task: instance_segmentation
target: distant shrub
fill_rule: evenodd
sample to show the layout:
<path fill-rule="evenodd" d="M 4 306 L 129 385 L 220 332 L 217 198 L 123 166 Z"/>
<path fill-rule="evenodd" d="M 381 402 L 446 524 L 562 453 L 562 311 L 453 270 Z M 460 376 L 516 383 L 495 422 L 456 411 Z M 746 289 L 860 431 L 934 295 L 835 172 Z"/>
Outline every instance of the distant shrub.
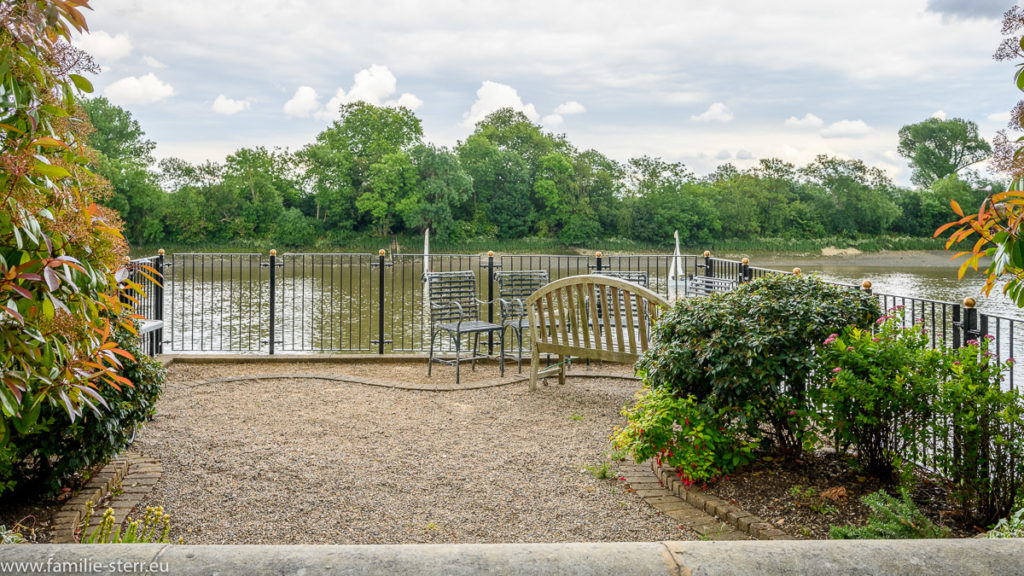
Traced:
<path fill-rule="evenodd" d="M 656 325 L 654 343 L 637 364 L 637 371 L 651 388 L 669 390 L 677 397 L 693 396 L 706 414 L 721 414 L 728 417 L 728 427 L 753 439 L 772 442 L 784 453 L 797 454 L 813 436 L 808 429 L 809 415 L 805 390 L 808 377 L 817 364 L 816 348 L 830 335 L 849 325 L 865 328 L 880 314 L 873 297 L 859 291 L 826 283 L 815 277 L 788 275 L 773 275 L 742 285 L 732 292 L 681 301 Z"/>
<path fill-rule="evenodd" d="M 892 479 L 896 460 L 918 459 L 918 447 L 923 446 L 932 411 L 932 399 L 937 395 L 943 355 L 940 351 L 930 349 L 928 337 L 920 323 L 905 328 L 903 310 L 894 308 L 878 320 L 874 331 L 849 326 L 825 340 L 821 352 L 822 365 L 816 372 L 818 385 L 812 387 L 809 395 L 820 409 L 818 422 L 823 434 L 831 438 L 839 451 L 856 445 L 856 456 L 868 471 L 887 479 Z"/>
<path fill-rule="evenodd" d="M 950 536 L 950 530 L 946 527 L 935 525 L 932 521 L 922 514 L 913 502 L 908 491 L 902 489 L 901 498 L 897 499 L 881 490 L 863 497 L 862 502 L 872 510 L 867 525 L 861 527 L 849 526 L 831 526 L 830 531 L 830 539 L 904 539 L 945 538 Z"/>

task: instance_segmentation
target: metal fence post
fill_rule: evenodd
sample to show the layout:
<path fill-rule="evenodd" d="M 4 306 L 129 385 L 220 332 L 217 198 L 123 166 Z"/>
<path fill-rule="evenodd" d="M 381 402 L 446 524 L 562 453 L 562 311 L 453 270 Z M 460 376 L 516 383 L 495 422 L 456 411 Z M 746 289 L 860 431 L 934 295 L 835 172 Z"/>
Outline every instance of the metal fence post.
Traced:
<path fill-rule="evenodd" d="M 967 341 L 980 339 L 981 333 L 978 322 L 978 311 L 975 307 L 977 302 L 972 298 L 968 297 L 963 302 L 965 310 L 964 319 L 964 340 L 963 345 L 967 345 Z"/>
<path fill-rule="evenodd" d="M 750 282 L 749 258 L 744 257 L 741 261 L 739 279 L 739 283 L 745 283 Z"/>
<path fill-rule="evenodd" d="M 385 280 L 385 257 L 386 251 L 383 249 L 379 249 L 379 270 L 378 274 L 379 282 L 379 303 L 378 310 L 379 314 L 378 321 L 378 353 L 384 355 L 385 339 L 384 335 L 385 323 L 384 319 L 385 305 L 385 292 L 384 288 Z"/>
<path fill-rule="evenodd" d="M 599 275 L 602 269 L 602 254 L 599 250 L 595 253 L 596 261 L 596 270 Z"/>
<path fill-rule="evenodd" d="M 164 280 L 163 272 L 164 268 L 165 250 L 159 249 L 155 264 L 155 268 L 159 275 L 158 283 L 154 285 L 154 319 L 162 322 L 164 319 Z M 161 327 L 154 332 L 154 350 L 156 354 L 163 354 L 163 328 L 161 323 Z"/>
<path fill-rule="evenodd" d="M 273 356 L 276 338 L 275 329 L 275 319 L 276 313 L 275 309 L 276 301 L 276 266 L 277 252 L 275 248 L 270 251 L 270 263 L 269 261 L 270 274 L 269 315 L 270 313 L 269 324 L 269 354 Z"/>
<path fill-rule="evenodd" d="M 705 250 L 704 255 L 704 261 L 705 277 L 713 277 L 713 265 L 710 251 Z"/>
<path fill-rule="evenodd" d="M 494 320 L 493 300 L 494 298 L 493 290 L 494 286 L 494 251 L 488 251 L 487 276 L 487 284 L 488 288 L 487 292 L 488 308 L 488 322 L 493 324 Z M 493 331 L 488 332 L 488 354 L 493 356 Z"/>

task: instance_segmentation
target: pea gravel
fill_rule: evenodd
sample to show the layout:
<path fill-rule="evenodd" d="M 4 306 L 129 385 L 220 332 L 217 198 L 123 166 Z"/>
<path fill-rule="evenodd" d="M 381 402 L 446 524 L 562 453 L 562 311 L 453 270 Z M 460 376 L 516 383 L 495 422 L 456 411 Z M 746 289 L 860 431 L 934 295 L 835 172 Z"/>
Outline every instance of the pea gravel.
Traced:
<path fill-rule="evenodd" d="M 313 376 L 350 377 L 384 384 L 453 385 L 455 374 L 446 367 L 436 368 L 433 379 L 425 379 L 426 364 L 328 364 L 324 363 L 203 365 L 172 364 L 156 418 L 143 429 L 132 451 L 161 460 L 165 473 L 141 506 L 162 505 L 172 520 L 172 538 L 190 544 L 362 544 L 645 541 L 692 539 L 694 534 L 651 508 L 615 478 L 602 480 L 586 469 L 609 461 L 609 436 L 640 384 L 619 378 L 569 378 L 565 387 L 553 383 L 534 392 L 510 370 L 500 386 L 475 390 L 431 391 L 397 389 L 321 379 Z M 497 366 L 487 365 L 463 373 L 463 382 L 472 385 L 498 380 Z"/>

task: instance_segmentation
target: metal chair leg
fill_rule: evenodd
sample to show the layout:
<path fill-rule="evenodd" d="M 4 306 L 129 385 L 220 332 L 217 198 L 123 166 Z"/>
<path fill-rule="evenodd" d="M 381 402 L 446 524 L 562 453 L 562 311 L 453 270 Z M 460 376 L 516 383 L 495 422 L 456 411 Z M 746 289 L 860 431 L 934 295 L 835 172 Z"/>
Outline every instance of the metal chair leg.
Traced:
<path fill-rule="evenodd" d="M 428 377 L 431 377 L 433 358 L 434 348 L 434 344 L 437 332 L 432 330 L 431 338 L 429 355 L 428 356 Z"/>
<path fill-rule="evenodd" d="M 455 362 L 456 364 L 456 384 L 458 385 L 460 382 L 460 372 L 461 350 L 461 334 L 456 333 L 454 338 L 455 342 L 456 358 Z"/>

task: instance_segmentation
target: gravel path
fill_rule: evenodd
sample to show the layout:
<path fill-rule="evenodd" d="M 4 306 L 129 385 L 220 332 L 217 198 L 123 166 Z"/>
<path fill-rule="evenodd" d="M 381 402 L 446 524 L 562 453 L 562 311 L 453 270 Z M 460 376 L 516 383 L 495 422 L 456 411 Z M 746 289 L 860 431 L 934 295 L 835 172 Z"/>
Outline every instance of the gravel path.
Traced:
<path fill-rule="evenodd" d="M 599 480 L 583 468 L 607 461 L 610 430 L 623 419 L 619 412 L 638 388 L 638 382 L 614 378 L 570 378 L 565 386 L 543 386 L 532 394 L 522 380 L 494 388 L 440 392 L 393 389 L 318 379 L 314 374 L 424 383 L 425 364 L 304 364 L 174 365 L 156 417 L 140 434 L 133 451 L 161 460 L 165 473 L 143 505 L 162 505 L 172 518 L 172 536 L 191 544 L 331 544 L 623 541 L 651 541 L 694 538 L 614 480 Z M 478 383 L 497 376 L 496 366 L 480 366 L 467 380 Z M 215 379 L 279 376 L 289 374 L 303 377 L 202 384 Z M 455 382 L 442 367 L 430 381 L 449 384 Z"/>

